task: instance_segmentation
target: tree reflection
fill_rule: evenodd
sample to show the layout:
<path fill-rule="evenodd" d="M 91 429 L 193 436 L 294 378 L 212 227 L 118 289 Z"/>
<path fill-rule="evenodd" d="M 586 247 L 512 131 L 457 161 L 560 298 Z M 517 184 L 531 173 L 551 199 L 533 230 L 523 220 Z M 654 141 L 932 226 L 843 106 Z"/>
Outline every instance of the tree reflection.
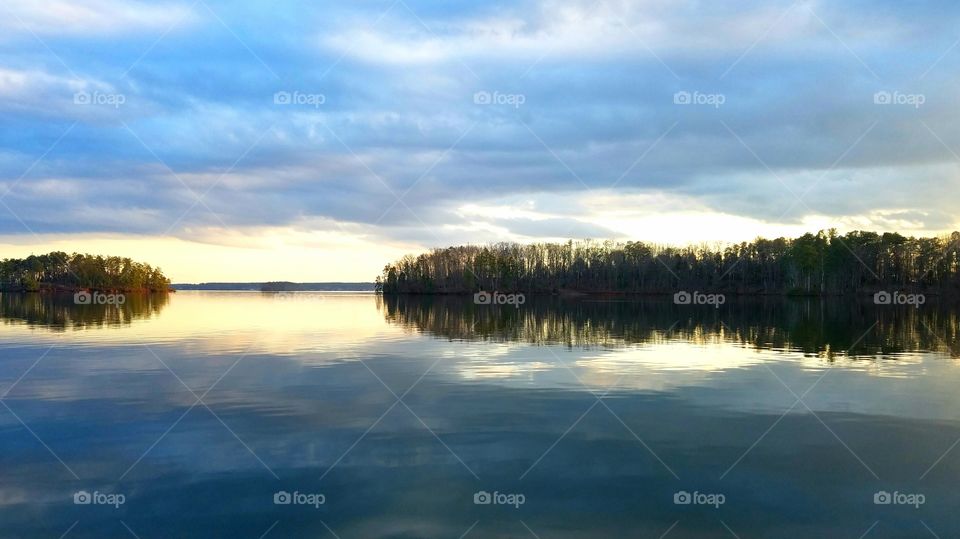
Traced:
<path fill-rule="evenodd" d="M 857 301 L 768 298 L 730 300 L 719 309 L 708 306 L 675 305 L 667 299 L 649 299 L 624 301 L 581 300 L 546 297 L 530 299 L 520 309 L 510 306 L 475 305 L 470 298 L 454 296 L 383 296 L 377 303 L 387 321 L 417 331 L 452 340 L 480 340 L 537 344 L 560 344 L 570 347 L 618 347 L 635 344 L 664 342 L 677 339 L 704 345 L 721 340 L 759 349 L 790 350 L 823 357 L 892 355 L 916 351 L 941 351 L 960 358 L 959 312 L 955 306 L 928 304 L 921 308 L 880 306 Z"/>
<path fill-rule="evenodd" d="M 31 326 L 42 326 L 55 330 L 78 329 L 109 326 L 120 326 L 130 324 L 135 320 L 148 319 L 159 313 L 169 300 L 168 293 L 139 293 L 126 295 L 123 305 L 110 305 L 98 304 L 76 305 L 72 294 L 5 293 L 0 296 L 0 319 L 5 324 L 27 324 Z"/>

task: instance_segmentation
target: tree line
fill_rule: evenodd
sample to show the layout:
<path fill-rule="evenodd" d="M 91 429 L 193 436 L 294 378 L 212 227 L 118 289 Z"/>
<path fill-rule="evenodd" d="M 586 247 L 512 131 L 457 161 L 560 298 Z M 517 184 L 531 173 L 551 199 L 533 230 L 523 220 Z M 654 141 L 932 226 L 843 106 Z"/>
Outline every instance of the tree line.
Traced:
<path fill-rule="evenodd" d="M 376 281 L 377 290 L 385 294 L 463 294 L 484 290 L 515 291 L 531 293 L 557 293 L 565 290 L 592 293 L 669 293 L 680 289 L 749 294 L 839 295 L 891 289 L 925 291 L 929 293 L 960 293 L 960 232 L 942 237 L 913 238 L 894 233 L 855 231 L 840 236 L 834 229 L 792 238 L 762 239 L 725 246 L 706 245 L 675 247 L 642 242 L 583 241 L 559 243 L 471 245 L 434 249 L 418 256 L 408 255 L 386 267 Z"/>
<path fill-rule="evenodd" d="M 162 273 L 161 269 L 123 257 L 107 256 L 96 256 L 85 254 L 68 254 L 64 252 L 53 252 L 43 255 L 34 255 L 20 259 L 5 259 L 0 262 L 0 289 L 7 291 L 36 291 L 46 288 L 89 289 L 135 291 L 167 291 L 170 287 L 170 280 Z"/>

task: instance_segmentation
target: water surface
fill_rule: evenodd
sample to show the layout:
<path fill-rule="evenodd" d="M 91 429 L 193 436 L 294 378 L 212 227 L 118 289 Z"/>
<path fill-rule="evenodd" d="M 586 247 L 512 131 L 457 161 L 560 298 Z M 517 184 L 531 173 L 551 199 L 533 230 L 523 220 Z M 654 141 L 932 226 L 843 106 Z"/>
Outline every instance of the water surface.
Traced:
<path fill-rule="evenodd" d="M 371 294 L 180 292 L 169 297 L 135 298 L 122 307 L 75 306 L 66 298 L 3 294 L 0 303 L 0 537 L 334 537 L 347 538 L 454 537 L 952 537 L 960 534 L 956 480 L 960 472 L 959 339 L 958 311 L 931 300 L 920 309 L 876 306 L 849 301 L 771 300 L 731 301 L 719 308 L 676 306 L 666 301 L 530 300 L 520 308 L 475 305 L 461 298 L 379 298 Z M 73 503 L 77 492 L 123 495 L 120 506 Z M 323 505 L 275 504 L 276 493 L 322 494 Z M 482 502 L 486 491 L 514 505 Z M 880 504 L 886 491 L 897 501 L 924 502 Z M 694 498 L 716 504 L 675 503 Z"/>

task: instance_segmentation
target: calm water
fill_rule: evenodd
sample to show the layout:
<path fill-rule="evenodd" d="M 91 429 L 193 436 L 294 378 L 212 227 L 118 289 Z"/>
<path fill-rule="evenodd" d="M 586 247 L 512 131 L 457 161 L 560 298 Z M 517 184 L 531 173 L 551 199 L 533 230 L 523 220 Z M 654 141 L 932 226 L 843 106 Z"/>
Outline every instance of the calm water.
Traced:
<path fill-rule="evenodd" d="M 350 538 L 477 537 L 576 538 L 599 537 L 955 537 L 960 535 L 960 446 L 960 328 L 957 311 L 929 302 L 918 310 L 838 301 L 730 301 L 719 309 L 673 305 L 665 301 L 530 300 L 520 308 L 480 306 L 458 299 L 382 300 L 372 295 L 317 293 L 290 294 L 182 292 L 167 298 L 133 298 L 122 307 L 73 306 L 68 300 L 4 295 L 0 308 L 0 537 L 329 537 Z"/>

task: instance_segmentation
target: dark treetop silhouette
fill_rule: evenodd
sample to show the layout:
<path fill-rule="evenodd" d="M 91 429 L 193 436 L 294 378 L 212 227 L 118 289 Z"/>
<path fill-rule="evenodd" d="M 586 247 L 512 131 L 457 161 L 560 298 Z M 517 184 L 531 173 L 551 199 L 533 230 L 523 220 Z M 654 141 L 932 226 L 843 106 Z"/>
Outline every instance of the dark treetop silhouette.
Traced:
<path fill-rule="evenodd" d="M 7 291 L 70 290 L 83 289 L 154 292 L 167 291 L 170 286 L 170 280 L 166 278 L 160 269 L 122 257 L 85 255 L 76 253 L 69 255 L 63 252 L 53 252 L 48 254 L 36 256 L 32 255 L 24 259 L 5 259 L 0 262 L 0 289 Z"/>
<path fill-rule="evenodd" d="M 425 294 L 463 294 L 483 290 L 522 291 L 530 293 L 553 293 L 565 290 L 589 293 L 667 293 L 680 289 L 721 291 L 744 294 L 834 295 L 871 292 L 889 288 L 919 290 L 929 293 L 950 294 L 960 293 L 960 232 L 942 238 L 913 238 L 894 233 L 852 232 L 842 236 L 831 230 L 794 238 L 761 239 L 716 249 L 705 245 L 677 248 L 639 242 L 591 241 L 526 245 L 503 243 L 487 246 L 464 246 L 436 249 L 416 257 L 409 255 L 384 268 L 382 276 L 377 277 L 377 289 L 386 294 L 408 293 Z"/>

